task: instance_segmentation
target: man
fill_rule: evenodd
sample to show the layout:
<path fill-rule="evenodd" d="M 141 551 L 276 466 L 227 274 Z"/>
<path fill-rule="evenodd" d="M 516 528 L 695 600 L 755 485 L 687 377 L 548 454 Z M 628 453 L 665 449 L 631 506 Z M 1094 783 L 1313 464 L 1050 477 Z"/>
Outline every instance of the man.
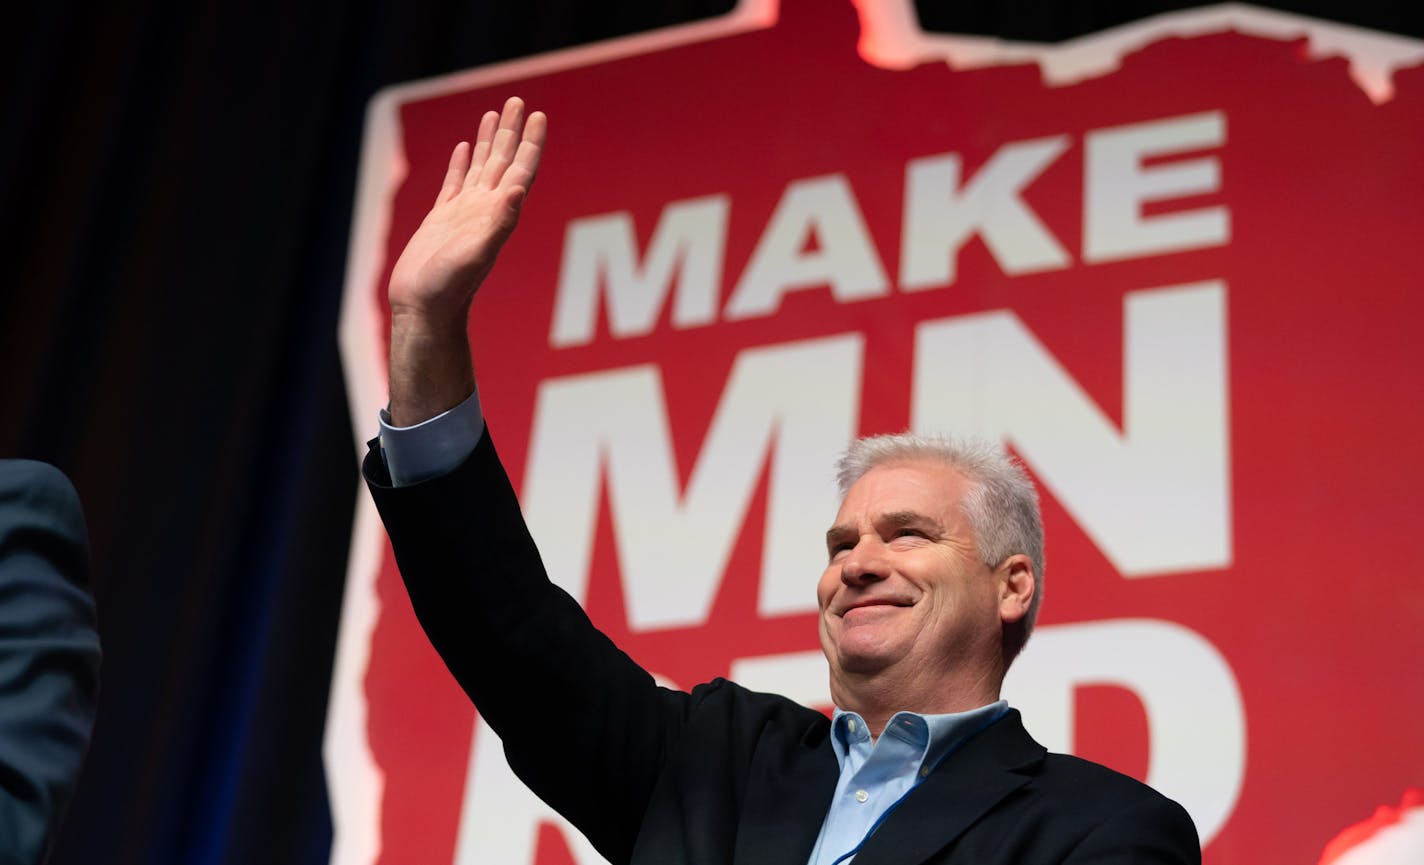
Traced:
<path fill-rule="evenodd" d="M 389 292 L 392 315 L 389 415 L 364 469 L 420 621 L 450 669 L 503 742 L 512 767 L 532 789 L 581 829 L 600 852 L 614 863 L 976 863 L 1199 862 L 1195 830 L 1182 808 L 1137 782 L 1076 758 L 1045 754 L 998 695 L 1004 671 L 1028 635 L 1039 594 L 1041 533 L 1033 488 L 1015 464 L 991 450 L 903 436 L 862 440 L 842 462 L 843 503 L 827 537 L 829 563 L 819 583 L 820 632 L 837 709 L 834 721 L 782 698 L 716 680 L 685 693 L 664 689 L 594 628 L 572 599 L 548 582 L 480 414 L 466 334 L 469 303 L 512 230 L 539 163 L 547 121 L 510 99 L 502 113 L 483 116 L 475 143 L 457 145 L 435 204 L 394 267 Z"/>
<path fill-rule="evenodd" d="M 93 602 L 87 589 L 88 539 L 79 500 L 70 482 L 59 470 L 42 462 L 0 459 L 0 865 L 34 865 L 45 860 L 74 787 L 92 727 L 96 707 L 100 653 Z"/>

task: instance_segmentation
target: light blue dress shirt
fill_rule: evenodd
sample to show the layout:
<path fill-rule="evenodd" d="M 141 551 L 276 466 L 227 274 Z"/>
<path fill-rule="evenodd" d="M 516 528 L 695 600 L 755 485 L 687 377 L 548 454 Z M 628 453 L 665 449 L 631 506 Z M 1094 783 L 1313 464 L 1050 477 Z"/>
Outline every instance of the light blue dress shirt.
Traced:
<path fill-rule="evenodd" d="M 895 806 L 925 777 L 959 747 L 1007 713 L 1008 705 L 1002 700 L 967 712 L 937 715 L 897 712 L 874 743 L 861 715 L 836 709 L 832 721 L 832 746 L 841 769 L 837 786 L 808 865 L 845 865 Z M 388 411 L 381 411 L 380 434 L 382 454 L 394 485 L 409 485 L 453 470 L 472 452 L 485 428 L 477 391 L 457 407 L 411 427 L 392 427 Z"/>
<path fill-rule="evenodd" d="M 836 865 L 852 861 L 854 854 L 897 804 L 944 760 L 968 740 L 1003 716 L 1009 708 L 1003 700 L 966 712 L 935 715 L 922 715 L 904 711 L 894 714 L 879 737 L 873 743 L 863 718 L 857 714 L 836 709 L 832 721 L 832 746 L 840 766 L 839 781 L 808 865 Z"/>

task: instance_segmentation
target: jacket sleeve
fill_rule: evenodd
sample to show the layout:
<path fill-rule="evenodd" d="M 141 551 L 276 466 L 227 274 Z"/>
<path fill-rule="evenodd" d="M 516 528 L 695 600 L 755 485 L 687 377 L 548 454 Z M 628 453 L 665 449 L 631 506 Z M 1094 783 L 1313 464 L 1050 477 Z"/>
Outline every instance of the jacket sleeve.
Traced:
<path fill-rule="evenodd" d="M 0 865 L 43 862 L 74 787 L 92 729 L 96 706 L 100 653 L 93 602 L 88 590 L 88 541 L 78 496 L 62 472 L 41 462 L 0 460 Z"/>
<path fill-rule="evenodd" d="M 391 487 L 375 442 L 362 470 L 385 525 L 416 616 L 438 653 L 483 717 L 502 738 L 511 767 L 533 791 L 577 826 L 603 855 L 615 863 L 628 859 L 659 772 L 683 725 L 691 697 L 665 689 L 593 626 L 576 601 L 549 580 L 487 431 L 469 458 L 451 473 L 407 486 Z"/>

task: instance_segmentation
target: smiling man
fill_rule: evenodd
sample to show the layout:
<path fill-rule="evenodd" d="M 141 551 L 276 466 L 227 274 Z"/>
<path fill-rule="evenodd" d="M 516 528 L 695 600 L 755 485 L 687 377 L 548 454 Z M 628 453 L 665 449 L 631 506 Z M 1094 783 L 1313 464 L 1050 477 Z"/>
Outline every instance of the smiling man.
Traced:
<path fill-rule="evenodd" d="M 840 463 L 843 501 L 827 537 L 828 565 L 817 586 L 821 632 L 836 709 L 832 719 L 776 695 L 753 692 L 721 679 L 682 692 L 664 688 L 594 628 L 577 604 L 548 580 L 482 418 L 466 334 L 470 302 L 514 227 L 542 153 L 547 121 L 513 99 L 482 119 L 474 144 L 457 144 L 435 204 L 393 269 L 389 292 L 392 315 L 389 410 L 363 467 L 420 622 L 461 686 L 503 741 L 512 769 L 614 863 L 875 865 L 933 863 L 1198 863 L 1200 852 L 1192 823 L 1181 807 L 1138 782 L 1081 759 L 1045 753 L 998 694 L 1005 671 L 1028 637 L 1041 595 L 1042 533 L 1034 488 L 1018 465 L 992 447 L 902 435 L 861 439 Z"/>
<path fill-rule="evenodd" d="M 832 698 L 840 709 L 859 712 L 874 734 L 885 726 L 889 714 L 911 697 L 921 711 L 962 712 L 997 701 L 1005 669 L 1026 640 L 1038 607 L 1042 569 L 1042 534 L 1033 485 L 1015 463 L 989 446 L 907 435 L 866 438 L 855 442 L 841 462 L 840 481 L 844 497 L 836 521 L 827 533 L 828 565 L 818 585 L 822 645 L 830 665 Z"/>

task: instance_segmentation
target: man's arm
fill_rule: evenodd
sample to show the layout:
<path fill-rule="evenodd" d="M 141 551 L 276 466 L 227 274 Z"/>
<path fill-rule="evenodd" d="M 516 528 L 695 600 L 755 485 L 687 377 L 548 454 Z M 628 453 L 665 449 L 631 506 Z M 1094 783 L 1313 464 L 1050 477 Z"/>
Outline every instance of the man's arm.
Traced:
<path fill-rule="evenodd" d="M 481 422 L 463 457 L 444 435 L 452 418 L 461 442 L 469 438 L 474 381 L 466 327 L 470 303 L 514 226 L 543 149 L 546 124 L 540 112 L 525 118 L 523 102 L 511 98 L 500 113 L 485 114 L 474 146 L 456 145 L 440 194 L 393 269 L 389 292 L 392 315 L 389 416 L 382 441 L 437 416 L 444 455 L 409 474 L 373 451 L 362 468 L 389 537 L 415 613 L 430 641 L 484 718 L 502 739 L 511 766 L 537 794 L 581 829 L 605 857 L 616 862 L 628 859 L 665 755 L 680 731 L 688 696 L 665 690 L 591 624 L 574 599 L 550 582 L 520 513 L 518 502 Z"/>
<path fill-rule="evenodd" d="M 91 731 L 96 706 L 100 655 L 93 602 L 87 590 L 88 539 L 78 498 L 68 480 L 55 468 L 35 461 L 0 460 L 0 865 L 42 862 L 74 787 Z"/>
<path fill-rule="evenodd" d="M 431 210 L 408 244 L 393 269 L 388 295 L 392 322 L 389 373 L 391 423 L 398 427 L 412 426 L 461 404 L 475 387 L 467 329 L 470 303 L 514 228 L 536 172 L 545 140 L 547 121 L 541 111 L 525 117 L 525 106 L 517 97 L 509 99 L 501 113 L 488 112 L 482 118 L 474 146 L 462 141 L 454 148 L 444 181 Z"/>

